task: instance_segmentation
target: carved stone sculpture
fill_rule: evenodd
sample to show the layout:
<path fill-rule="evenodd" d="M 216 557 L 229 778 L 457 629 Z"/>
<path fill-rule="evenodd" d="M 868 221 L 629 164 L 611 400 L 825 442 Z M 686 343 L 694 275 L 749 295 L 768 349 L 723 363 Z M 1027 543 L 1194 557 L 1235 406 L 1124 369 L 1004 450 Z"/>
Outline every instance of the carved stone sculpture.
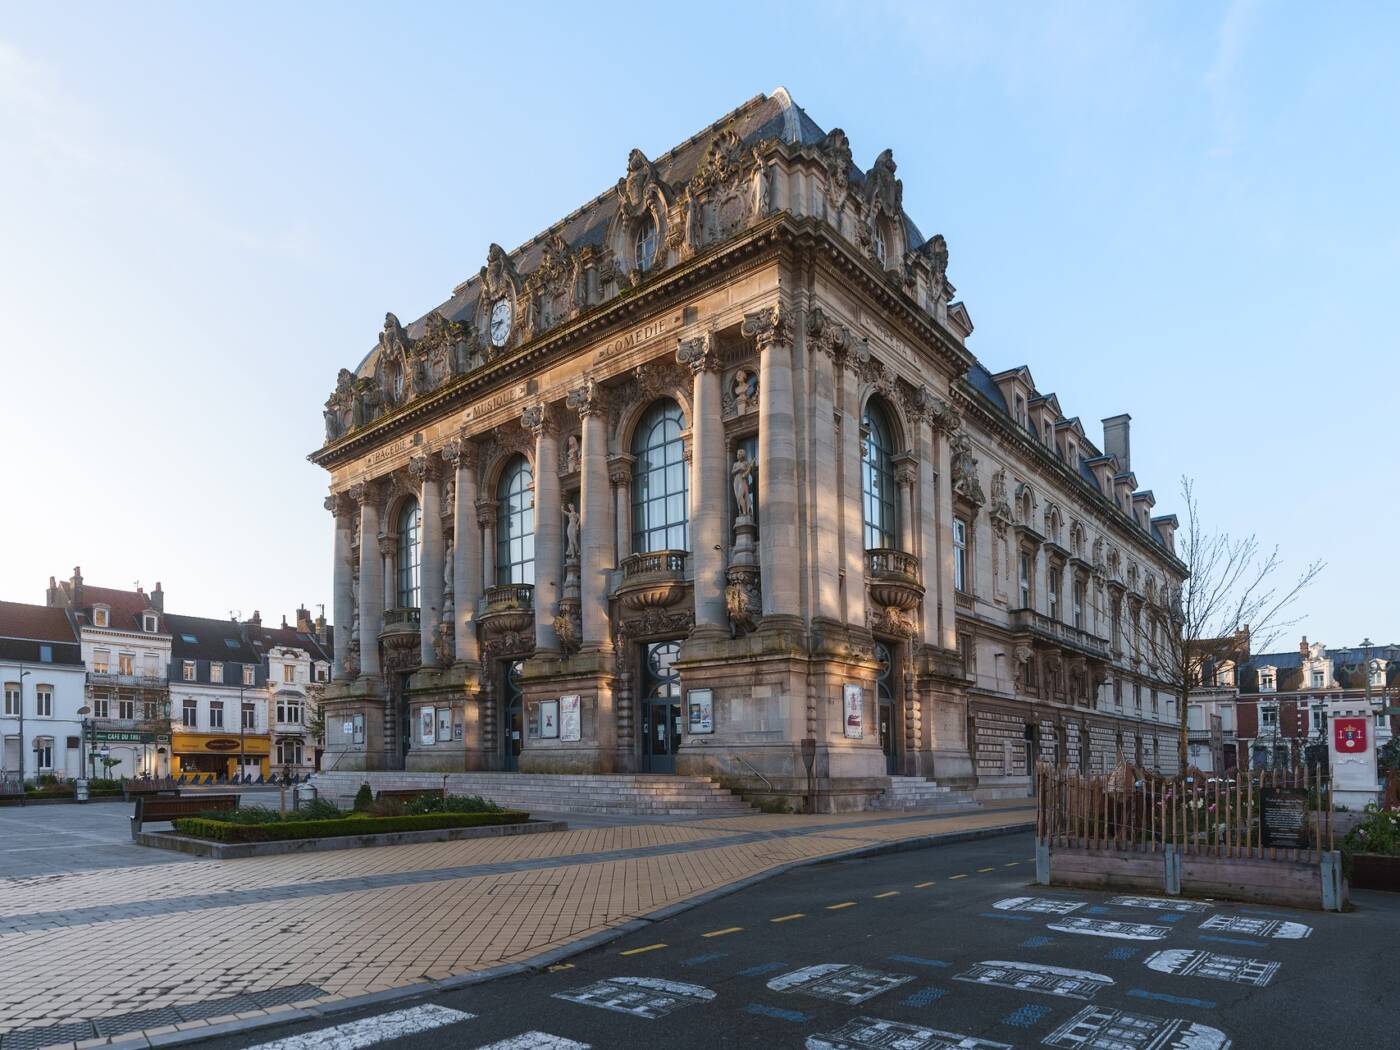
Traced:
<path fill-rule="evenodd" d="M 973 454 L 971 441 L 965 432 L 959 431 L 950 439 L 950 466 L 954 493 L 970 502 L 979 505 L 984 502 L 984 496 L 977 473 L 978 460 Z"/>
<path fill-rule="evenodd" d="M 561 463 L 561 473 L 566 474 L 576 473 L 580 468 L 580 444 L 577 436 L 570 434 L 565 439 Z"/>
<path fill-rule="evenodd" d="M 565 518 L 565 561 L 577 561 L 580 556 L 580 517 L 579 512 L 575 504 L 571 502 L 566 505 L 564 512 Z"/>
<path fill-rule="evenodd" d="M 735 500 L 736 516 L 740 518 L 751 519 L 753 510 L 750 482 L 754 469 L 754 464 L 748 460 L 746 450 L 740 447 L 736 453 L 736 457 L 731 469 L 731 481 Z"/>

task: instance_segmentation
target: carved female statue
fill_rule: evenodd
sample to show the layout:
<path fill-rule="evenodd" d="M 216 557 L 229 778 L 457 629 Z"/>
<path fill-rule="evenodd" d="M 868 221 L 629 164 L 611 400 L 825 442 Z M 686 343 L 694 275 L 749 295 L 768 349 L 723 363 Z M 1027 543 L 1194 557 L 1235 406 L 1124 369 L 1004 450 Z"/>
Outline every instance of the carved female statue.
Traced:
<path fill-rule="evenodd" d="M 579 513 L 574 503 L 568 503 L 565 509 L 565 517 L 566 521 L 565 530 L 566 545 L 565 554 L 566 561 L 576 561 L 579 557 L 580 536 L 579 531 Z"/>
<path fill-rule="evenodd" d="M 745 449 L 738 448 L 735 461 L 731 468 L 731 476 L 737 517 L 752 517 L 752 499 L 750 489 L 750 479 L 754 469 L 754 464 L 748 460 Z"/>

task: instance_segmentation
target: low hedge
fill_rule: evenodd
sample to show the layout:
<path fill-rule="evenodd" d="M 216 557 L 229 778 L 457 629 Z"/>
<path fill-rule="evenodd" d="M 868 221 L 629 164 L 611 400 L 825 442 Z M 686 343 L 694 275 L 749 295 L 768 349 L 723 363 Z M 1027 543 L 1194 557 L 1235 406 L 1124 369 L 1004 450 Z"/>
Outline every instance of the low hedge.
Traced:
<path fill-rule="evenodd" d="M 384 817 L 352 816 L 330 820 L 290 820 L 259 824 L 241 824 L 205 817 L 179 818 L 172 823 L 179 834 L 222 842 L 260 842 L 401 832 L 515 824 L 528 821 L 528 812 L 503 811 L 494 813 L 444 813 Z"/>

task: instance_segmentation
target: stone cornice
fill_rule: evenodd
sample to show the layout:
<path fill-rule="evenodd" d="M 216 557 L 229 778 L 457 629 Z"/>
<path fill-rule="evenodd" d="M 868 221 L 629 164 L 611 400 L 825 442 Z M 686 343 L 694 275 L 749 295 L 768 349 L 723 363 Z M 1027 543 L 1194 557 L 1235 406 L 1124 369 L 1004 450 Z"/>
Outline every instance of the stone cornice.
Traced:
<path fill-rule="evenodd" d="M 640 315 L 656 314 L 770 259 L 805 254 L 820 258 L 824 265 L 855 283 L 879 306 L 919 335 L 916 343 L 960 374 L 969 367 L 973 358 L 939 323 L 874 268 L 874 264 L 858 256 L 839 233 L 825 221 L 782 212 L 773 215 L 733 239 L 714 246 L 688 260 L 656 274 L 636 288 L 583 311 L 577 318 L 536 338 L 510 354 L 481 367 L 308 455 L 309 461 L 331 470 L 385 441 L 408 433 L 433 419 L 476 402 L 585 346 L 636 325 Z"/>

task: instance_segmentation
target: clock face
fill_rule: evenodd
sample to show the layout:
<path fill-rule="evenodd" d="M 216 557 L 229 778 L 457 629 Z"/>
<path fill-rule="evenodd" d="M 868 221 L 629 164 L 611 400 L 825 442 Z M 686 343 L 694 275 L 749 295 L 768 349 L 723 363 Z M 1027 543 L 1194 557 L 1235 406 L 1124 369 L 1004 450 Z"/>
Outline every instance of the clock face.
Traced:
<path fill-rule="evenodd" d="M 504 346 L 510 336 L 513 310 L 510 300 L 506 298 L 502 298 L 493 305 L 491 313 L 490 326 L 491 341 L 493 346 L 498 347 Z"/>

